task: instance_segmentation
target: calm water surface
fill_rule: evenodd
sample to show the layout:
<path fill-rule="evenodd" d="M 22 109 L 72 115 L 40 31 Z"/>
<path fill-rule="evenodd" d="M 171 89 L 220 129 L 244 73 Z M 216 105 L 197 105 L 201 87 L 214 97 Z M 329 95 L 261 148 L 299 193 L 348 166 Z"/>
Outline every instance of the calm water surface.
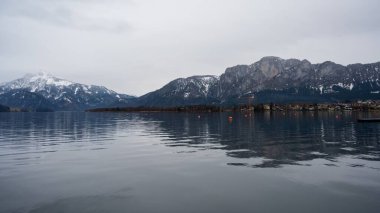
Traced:
<path fill-rule="evenodd" d="M 364 114 L 330 112 L 326 113 L 301 112 L 283 113 L 256 113 L 251 116 L 243 113 L 206 113 L 202 114 L 178 113 L 61 113 L 0 113 L 0 212 L 49 212 L 192 212 L 380 212 L 380 123 L 357 123 L 356 118 Z M 228 120 L 228 116 L 233 116 L 233 120 Z"/>

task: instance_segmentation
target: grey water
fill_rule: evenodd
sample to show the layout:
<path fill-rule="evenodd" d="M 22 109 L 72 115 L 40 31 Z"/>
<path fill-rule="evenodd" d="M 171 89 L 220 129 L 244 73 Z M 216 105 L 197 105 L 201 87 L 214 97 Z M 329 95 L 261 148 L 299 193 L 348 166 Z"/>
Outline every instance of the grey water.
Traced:
<path fill-rule="evenodd" d="M 350 112 L 313 112 L 219 113 L 108 113 L 57 112 L 53 113 L 0 113 L 0 212 L 50 212 L 258 212 L 380 212 L 380 123 L 356 123 L 357 118 L 372 115 Z"/>

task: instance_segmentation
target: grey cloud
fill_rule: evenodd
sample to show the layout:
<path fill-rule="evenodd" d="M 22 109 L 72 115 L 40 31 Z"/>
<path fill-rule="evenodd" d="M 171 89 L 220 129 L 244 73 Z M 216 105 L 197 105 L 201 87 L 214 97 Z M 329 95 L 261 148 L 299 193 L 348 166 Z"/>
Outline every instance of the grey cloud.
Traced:
<path fill-rule="evenodd" d="M 190 76 L 196 74 L 220 74 L 229 66 L 252 63 L 264 56 L 273 55 L 285 58 L 294 58 L 307 59 L 314 63 L 330 60 L 343 64 L 360 62 L 367 63 L 379 61 L 380 51 L 380 1 L 376 0 L 234 0 L 142 0 L 135 1 L 110 0 L 1 0 L 0 5 L 0 77 L 1 81 L 10 80 L 26 73 L 42 70 L 64 78 L 84 83 L 104 85 L 117 91 L 138 95 L 157 89 L 174 78 Z"/>
<path fill-rule="evenodd" d="M 86 15 L 85 11 L 90 9 L 86 5 L 90 3 L 95 3 L 100 6 L 106 2 L 98 0 L 80 0 L 76 1 L 72 0 L 67 1 L 49 0 L 26 0 L 20 1 L 4 0 L 4 1 L 0 10 L 0 15 L 5 15 L 11 17 L 20 17 L 47 24 L 60 27 L 66 27 L 81 30 L 107 31 L 109 32 L 120 33 L 131 29 L 131 27 L 126 20 L 115 18 L 105 18 L 101 16 L 99 17 Z"/>

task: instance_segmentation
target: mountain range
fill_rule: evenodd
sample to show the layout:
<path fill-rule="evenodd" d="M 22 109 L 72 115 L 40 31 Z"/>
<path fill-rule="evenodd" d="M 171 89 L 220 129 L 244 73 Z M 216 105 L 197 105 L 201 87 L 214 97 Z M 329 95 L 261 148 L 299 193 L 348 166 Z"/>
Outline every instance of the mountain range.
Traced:
<path fill-rule="evenodd" d="M 138 97 L 118 93 L 101 86 L 86 85 L 60 79 L 45 73 L 41 73 L 34 75 L 28 75 L 10 82 L 0 84 L 0 104 L 9 106 L 34 109 L 41 108 L 48 108 L 56 110 L 82 110 L 91 108 L 131 106 L 158 107 L 169 107 L 191 105 L 230 105 L 245 104 L 249 102 L 256 103 L 323 102 L 332 102 L 371 99 L 380 99 L 380 62 L 368 64 L 353 64 L 345 66 L 329 61 L 318 64 L 312 64 L 308 60 L 286 59 L 269 56 L 262 59 L 250 65 L 239 65 L 228 68 L 219 76 L 206 75 L 175 79 L 157 90 Z"/>
<path fill-rule="evenodd" d="M 265 57 L 260 60 L 250 65 L 239 65 L 228 68 L 221 76 L 195 76 L 187 78 L 180 78 L 172 81 L 160 89 L 142 96 L 138 98 L 138 104 L 144 106 L 171 106 L 205 104 L 230 105 L 245 104 L 251 101 L 257 103 L 316 102 L 335 102 L 348 100 L 367 99 L 380 99 L 380 62 L 369 64 L 354 64 L 346 66 L 340 65 L 330 61 L 319 64 L 312 64 L 306 60 L 289 59 L 287 60 L 276 57 Z"/>

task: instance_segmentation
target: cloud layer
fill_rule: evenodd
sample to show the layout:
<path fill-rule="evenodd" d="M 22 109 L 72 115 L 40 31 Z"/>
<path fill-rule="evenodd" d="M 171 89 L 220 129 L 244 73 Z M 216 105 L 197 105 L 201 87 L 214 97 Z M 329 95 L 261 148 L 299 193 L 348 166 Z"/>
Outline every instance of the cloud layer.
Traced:
<path fill-rule="evenodd" d="M 160 1 L 150 0 L 129 1 L 115 0 L 82 0 L 76 1 L 40 0 L 3 0 L 0 4 L 0 77 L 2 81 L 11 80 L 28 72 L 46 71 L 58 76 L 83 83 L 103 85 L 120 92 L 138 95 L 157 89 L 174 78 L 200 74 L 221 74 L 227 66 L 252 63 L 267 55 L 274 55 L 286 58 L 305 58 L 315 63 L 331 60 L 344 64 L 360 62 L 364 63 L 380 61 L 380 2 L 376 0 L 339 0 L 335 1 L 319 0 L 270 0 L 266 1 L 252 0 L 164 0 Z"/>

